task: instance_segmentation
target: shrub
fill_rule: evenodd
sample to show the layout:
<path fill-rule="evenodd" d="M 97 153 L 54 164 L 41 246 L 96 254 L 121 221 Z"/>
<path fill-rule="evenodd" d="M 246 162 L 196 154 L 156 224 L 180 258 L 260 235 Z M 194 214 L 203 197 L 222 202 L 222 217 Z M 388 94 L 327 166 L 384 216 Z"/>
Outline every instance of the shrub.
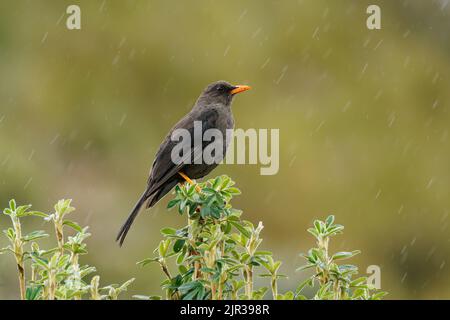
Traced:
<path fill-rule="evenodd" d="M 340 252 L 330 255 L 328 251 L 330 238 L 342 232 L 344 227 L 334 223 L 334 216 L 329 216 L 325 221 L 315 220 L 314 227 L 307 230 L 316 238 L 317 246 L 302 255 L 308 263 L 299 270 L 314 268 L 315 273 L 298 286 L 295 292 L 289 291 L 283 294 L 278 292 L 278 280 L 287 276 L 280 274 L 281 262 L 274 259 L 272 253 L 261 249 L 263 224 L 259 222 L 256 226 L 252 223 L 241 218 L 242 212 L 233 208 L 231 202 L 233 196 L 241 194 L 228 176 L 221 176 L 196 185 L 185 184 L 175 187 L 175 198 L 168 203 L 168 209 L 176 208 L 180 215 L 187 214 L 188 224 L 181 229 L 163 228 L 161 232 L 164 238 L 154 251 L 154 256 L 137 263 L 142 266 L 152 263 L 158 263 L 166 279 L 162 282 L 161 287 L 165 292 L 165 299 L 203 300 L 208 299 L 216 300 L 233 299 L 265 299 L 269 290 L 272 298 L 281 300 L 306 299 L 302 292 L 305 287 L 310 286 L 318 289 L 313 299 L 381 299 L 385 294 L 368 285 L 365 277 L 353 278 L 358 272 L 357 267 L 350 265 L 339 265 L 336 261 L 351 258 L 360 251 Z M 254 282 L 255 276 L 268 278 L 270 284 L 266 287 L 255 288 Z M 174 272 L 169 270 L 168 259 L 174 259 L 178 270 Z M 134 296 L 140 299 L 162 299 L 158 296 Z"/>
<path fill-rule="evenodd" d="M 386 293 L 377 290 L 367 283 L 367 277 L 357 277 L 358 271 L 357 266 L 337 263 L 358 254 L 359 250 L 329 254 L 329 239 L 343 232 L 344 226 L 334 223 L 334 216 L 330 216 L 323 221 L 317 219 L 308 231 L 316 239 L 316 246 L 301 256 L 306 260 L 306 264 L 297 270 L 313 269 L 313 274 L 308 277 L 294 290 L 279 294 L 278 281 L 286 276 L 280 273 L 281 262 L 274 259 L 272 252 L 261 249 L 263 225 L 260 221 L 257 225 L 242 219 L 242 211 L 235 209 L 231 206 L 232 197 L 241 194 L 228 176 L 220 176 L 199 184 L 183 184 L 175 187 L 175 196 L 168 204 L 168 209 L 176 209 L 180 215 L 186 214 L 188 222 L 184 228 L 176 229 L 167 227 L 161 230 L 163 238 L 154 252 L 154 256 L 138 262 L 141 267 L 153 262 L 159 265 L 165 278 L 161 285 L 166 299 L 203 300 L 247 299 L 254 300 L 269 298 L 280 300 L 294 300 L 307 299 L 303 292 L 307 286 L 316 289 L 313 299 L 381 299 Z M 12 226 L 3 231 L 9 241 L 9 245 L 0 250 L 0 254 L 11 253 L 16 262 L 21 299 L 33 300 L 42 299 L 92 299 L 96 300 L 115 299 L 135 280 L 131 279 L 121 285 L 111 285 L 100 287 L 100 276 L 94 275 L 95 267 L 79 264 L 80 256 L 88 254 L 85 239 L 90 236 L 87 227 L 83 228 L 65 217 L 75 210 L 71 205 L 71 200 L 60 200 L 54 207 L 55 211 L 51 214 L 31 210 L 31 205 L 17 206 L 15 200 L 10 200 L 8 208 L 3 210 L 3 215 L 10 218 Z M 39 230 L 23 235 L 21 219 L 32 216 L 38 217 L 53 225 L 55 237 L 55 246 L 47 250 L 39 248 L 38 241 L 49 236 L 46 232 Z M 255 288 L 255 277 L 268 278 L 268 286 Z M 161 296 L 133 296 L 139 299 L 161 299 Z M 169 260 L 174 260 L 176 271 L 170 271 Z M 72 229 L 72 236 L 66 237 L 66 228 Z"/>
<path fill-rule="evenodd" d="M 98 275 L 91 277 L 90 281 L 85 280 L 95 272 L 97 268 L 86 265 L 80 265 L 79 260 L 80 256 L 87 254 L 87 248 L 84 241 L 89 235 L 87 227 L 81 228 L 77 223 L 66 219 L 66 216 L 75 210 L 71 205 L 71 200 L 61 200 L 54 206 L 55 212 L 51 214 L 31 210 L 31 205 L 17 206 L 15 200 L 10 200 L 9 207 L 3 210 L 3 214 L 11 219 L 12 227 L 3 231 L 9 241 L 9 245 L 0 250 L 0 254 L 11 253 L 14 257 L 17 265 L 20 293 L 21 299 L 33 300 L 44 299 L 52 300 L 56 299 L 65 300 L 86 298 L 95 300 L 112 299 L 117 299 L 120 293 L 126 290 L 134 279 L 129 280 L 121 285 L 111 285 L 100 287 L 100 279 Z M 22 230 L 21 219 L 30 216 L 38 217 L 52 223 L 55 230 L 56 246 L 46 250 L 39 247 L 37 240 L 50 236 L 40 229 L 24 235 Z M 65 237 L 65 228 L 73 229 L 76 233 L 72 236 Z"/>

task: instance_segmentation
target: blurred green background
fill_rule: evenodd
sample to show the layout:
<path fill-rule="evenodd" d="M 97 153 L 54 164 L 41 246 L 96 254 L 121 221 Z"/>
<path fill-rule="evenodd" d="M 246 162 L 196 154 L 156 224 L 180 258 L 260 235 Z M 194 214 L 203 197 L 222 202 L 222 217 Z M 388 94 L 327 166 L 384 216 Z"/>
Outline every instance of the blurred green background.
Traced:
<path fill-rule="evenodd" d="M 323 1 L 197 1 L 9 0 L 0 2 L 0 208 L 6 207 L 8 199 L 15 198 L 20 204 L 33 203 L 35 209 L 49 212 L 59 198 L 73 198 L 77 213 L 71 218 L 90 226 L 89 254 L 83 261 L 96 266 L 103 282 L 122 282 L 131 277 L 138 278 L 126 297 L 136 294 L 161 294 L 159 287 L 162 276 L 157 266 L 139 268 L 135 262 L 149 256 L 161 237 L 159 231 L 164 226 L 182 226 L 186 218 L 165 210 L 168 197 L 149 212 L 140 215 L 122 249 L 114 241 L 116 233 L 145 186 L 148 170 L 161 140 L 172 125 L 188 111 L 203 88 L 211 82 L 222 79 L 235 83 L 250 84 L 253 90 L 238 97 L 233 106 L 237 128 L 280 128 L 280 172 L 273 176 L 261 176 L 256 165 L 222 165 L 210 175 L 230 174 L 244 193 L 233 202 L 250 221 L 264 221 L 264 247 L 274 251 L 290 280 L 281 282 L 283 290 L 292 289 L 305 275 L 293 271 L 304 262 L 297 256 L 314 244 L 305 230 L 315 218 L 324 218 L 331 213 L 346 227 L 345 234 L 334 241 L 331 249 L 362 249 L 362 254 L 353 260 L 364 274 L 367 265 L 380 265 L 382 273 L 382 289 L 390 292 L 390 299 L 417 298 L 450 298 L 449 256 L 450 252 L 449 222 L 450 158 L 449 138 L 450 64 L 450 1 Z M 10 256 L 0 256 L 0 299 L 18 298 L 14 263 Z M 382 10 L 382 30 L 372 32 L 366 28 L 366 9 L 369 4 L 379 4 Z M 67 31 L 65 10 L 69 4 L 81 5 L 82 30 Z M 24 229 L 48 227 L 30 217 Z M 0 221 L 2 229 L 10 222 L 3 217 Z M 7 245 L 3 236 L 0 246 Z"/>

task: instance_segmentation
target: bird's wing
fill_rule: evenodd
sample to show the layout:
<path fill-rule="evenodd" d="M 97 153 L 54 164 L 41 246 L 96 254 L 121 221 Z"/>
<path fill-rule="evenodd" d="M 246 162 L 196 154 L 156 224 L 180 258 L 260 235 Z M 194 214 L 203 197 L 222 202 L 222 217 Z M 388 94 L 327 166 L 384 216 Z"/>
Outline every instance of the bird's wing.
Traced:
<path fill-rule="evenodd" d="M 202 154 L 203 148 L 211 142 L 204 142 L 200 145 L 194 145 L 194 122 L 199 120 L 202 124 L 202 136 L 205 131 L 211 128 L 215 128 L 218 117 L 218 112 L 213 109 L 205 110 L 199 114 L 189 114 L 177 123 L 168 134 L 159 149 L 154 160 L 148 182 L 148 195 L 150 195 L 160 188 L 168 180 L 182 171 L 188 159 L 190 159 L 193 164 Z M 172 150 L 178 142 L 170 140 L 173 131 L 181 128 L 185 129 L 190 133 L 191 139 L 190 143 L 191 151 L 190 153 L 183 155 L 183 159 L 177 164 L 173 162 L 171 156 Z"/>

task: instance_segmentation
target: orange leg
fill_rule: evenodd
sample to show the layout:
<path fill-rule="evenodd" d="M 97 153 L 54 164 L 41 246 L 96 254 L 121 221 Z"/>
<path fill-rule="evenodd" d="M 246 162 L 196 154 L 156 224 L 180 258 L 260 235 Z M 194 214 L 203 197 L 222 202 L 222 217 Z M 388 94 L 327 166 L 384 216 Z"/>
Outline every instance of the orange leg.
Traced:
<path fill-rule="evenodd" d="M 195 187 L 197 191 L 197 192 L 201 192 L 201 188 L 190 179 L 187 175 L 180 171 L 180 172 L 177 173 L 184 178 L 189 184 L 194 185 L 195 185 Z"/>

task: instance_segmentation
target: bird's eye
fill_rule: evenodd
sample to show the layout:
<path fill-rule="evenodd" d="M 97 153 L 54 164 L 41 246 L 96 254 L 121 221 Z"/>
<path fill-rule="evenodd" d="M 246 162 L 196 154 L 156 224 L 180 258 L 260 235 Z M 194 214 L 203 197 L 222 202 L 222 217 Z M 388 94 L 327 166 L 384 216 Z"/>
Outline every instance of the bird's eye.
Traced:
<path fill-rule="evenodd" d="M 222 92 L 224 91 L 224 87 L 222 86 L 218 86 L 217 89 L 217 91 Z"/>

